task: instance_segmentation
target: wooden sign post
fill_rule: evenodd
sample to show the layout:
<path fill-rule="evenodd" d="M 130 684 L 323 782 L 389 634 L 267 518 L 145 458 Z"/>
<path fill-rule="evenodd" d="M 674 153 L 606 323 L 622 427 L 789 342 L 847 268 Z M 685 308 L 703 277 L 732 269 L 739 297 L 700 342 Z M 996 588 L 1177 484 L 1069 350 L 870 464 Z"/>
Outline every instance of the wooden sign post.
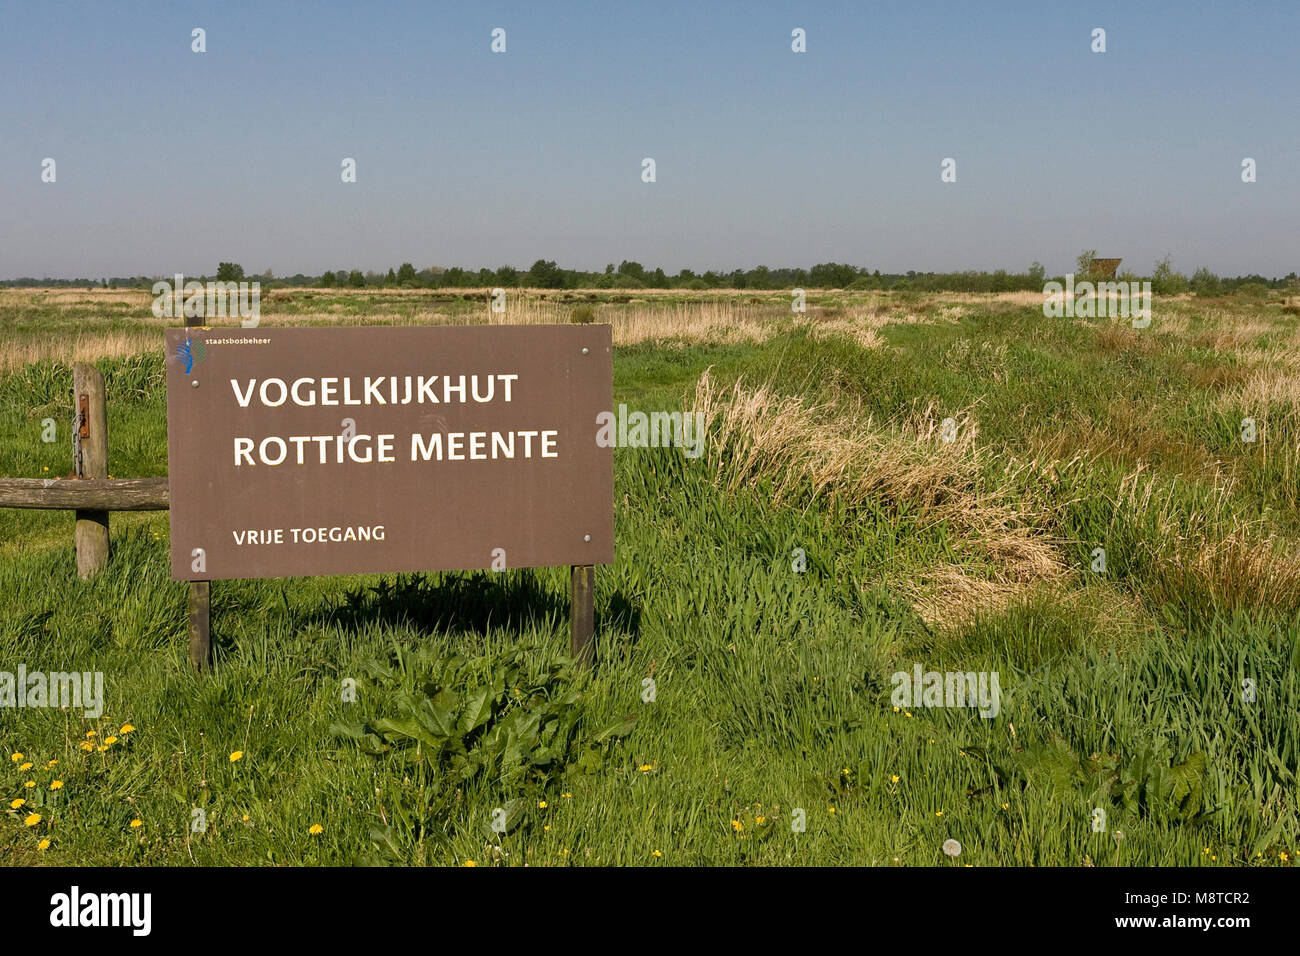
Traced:
<path fill-rule="evenodd" d="M 595 661 L 594 622 L 594 566 L 572 566 L 570 570 L 571 626 L 571 656 L 580 668 L 591 667 Z"/>
<path fill-rule="evenodd" d="M 210 668 L 212 661 L 210 611 L 211 585 L 209 581 L 191 581 L 189 587 L 189 659 L 191 666 L 200 671 Z M 203 318 L 187 316 L 185 321 L 186 327 L 199 327 Z"/>

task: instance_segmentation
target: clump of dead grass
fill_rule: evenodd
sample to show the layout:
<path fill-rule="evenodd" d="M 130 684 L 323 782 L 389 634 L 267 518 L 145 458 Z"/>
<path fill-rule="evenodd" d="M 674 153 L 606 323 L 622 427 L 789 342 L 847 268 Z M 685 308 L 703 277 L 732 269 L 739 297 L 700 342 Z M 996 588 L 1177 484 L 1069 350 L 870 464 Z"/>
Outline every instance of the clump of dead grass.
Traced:
<path fill-rule="evenodd" d="M 1215 611 L 1279 612 L 1300 615 L 1300 550 L 1295 542 L 1270 527 L 1266 516 L 1245 518 L 1234 512 L 1231 502 L 1235 477 L 1221 478 L 1192 509 L 1178 493 L 1178 483 L 1139 470 L 1122 479 L 1110 523 L 1119 541 L 1133 552 L 1128 558 L 1140 571 L 1141 596 L 1153 607 L 1172 605 L 1201 615 Z"/>
<path fill-rule="evenodd" d="M 953 539 L 953 551 L 993 570 L 981 575 L 957 566 L 932 570 L 929 583 L 899 582 L 923 608 L 964 595 L 967 603 L 986 607 L 1041 582 L 1059 580 L 1065 572 L 1058 544 L 1045 532 L 1046 512 L 1022 493 L 1025 475 L 1041 468 L 1041 462 L 1007 462 L 999 482 L 990 482 L 985 452 L 977 445 L 978 425 L 969 409 L 953 416 L 956 429 L 948 442 L 941 415 L 933 405 L 887 424 L 846 412 L 829 402 L 813 406 L 797 397 L 780 395 L 769 385 L 749 387 L 740 379 L 729 389 L 717 386 L 706 369 L 697 384 L 691 409 L 704 415 L 707 452 L 705 459 L 715 485 L 730 495 L 751 487 L 763 487 L 774 503 L 809 506 L 815 501 L 834 501 L 850 509 L 870 503 L 914 518 L 922 529 L 943 524 Z"/>
<path fill-rule="evenodd" d="M 895 584 L 911 604 L 918 616 L 930 627 L 947 630 L 969 625 L 981 617 L 1001 613 L 1030 592 L 1025 582 L 1008 580 L 996 574 L 980 573 L 965 564 L 950 563 L 929 570 Z"/>
<path fill-rule="evenodd" d="M 1300 423 L 1300 373 L 1293 369 L 1270 369 L 1258 369 L 1247 377 L 1238 389 L 1223 394 L 1220 398 L 1220 407 L 1228 411 L 1252 411 L 1261 416 L 1268 414 L 1281 417 L 1295 424 Z"/>

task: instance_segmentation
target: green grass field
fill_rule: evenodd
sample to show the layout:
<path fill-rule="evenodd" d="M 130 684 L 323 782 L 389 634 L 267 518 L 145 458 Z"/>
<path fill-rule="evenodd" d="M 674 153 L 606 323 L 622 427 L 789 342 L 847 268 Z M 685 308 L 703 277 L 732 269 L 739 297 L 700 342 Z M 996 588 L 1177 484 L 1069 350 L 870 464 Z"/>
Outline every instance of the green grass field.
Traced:
<path fill-rule="evenodd" d="M 1300 718 L 1300 319 L 1278 299 L 1158 299 L 1149 329 L 1114 319 L 1045 319 L 1039 295 L 828 294 L 811 294 L 807 314 L 792 315 L 787 294 L 596 296 L 597 320 L 615 325 L 614 400 L 641 410 L 704 409 L 709 419 L 705 456 L 693 461 L 674 448 L 615 450 L 616 562 L 595 575 L 599 666 L 589 674 L 568 667 L 567 570 L 215 582 L 213 589 L 214 673 L 196 678 L 186 664 L 186 587 L 169 579 L 166 513 L 113 515 L 110 568 L 87 584 L 76 577 L 71 513 L 0 509 L 0 671 L 103 671 L 105 714 L 0 708 L 0 861 L 18 865 L 470 865 L 1293 865 L 1299 837 Z M 0 293 L 0 477 L 67 475 L 72 358 L 95 360 L 108 379 L 111 475 L 123 478 L 167 473 L 162 323 L 149 316 L 147 293 Z M 264 325 L 487 321 L 478 300 L 320 291 L 276 293 L 262 304 Z M 1000 713 L 891 704 L 891 674 L 922 669 L 999 673 Z M 565 321 L 576 296 L 527 300 L 527 321 Z M 41 442 L 42 419 L 58 420 L 58 441 Z M 1242 441 L 1243 418 L 1255 421 L 1256 441 Z"/>

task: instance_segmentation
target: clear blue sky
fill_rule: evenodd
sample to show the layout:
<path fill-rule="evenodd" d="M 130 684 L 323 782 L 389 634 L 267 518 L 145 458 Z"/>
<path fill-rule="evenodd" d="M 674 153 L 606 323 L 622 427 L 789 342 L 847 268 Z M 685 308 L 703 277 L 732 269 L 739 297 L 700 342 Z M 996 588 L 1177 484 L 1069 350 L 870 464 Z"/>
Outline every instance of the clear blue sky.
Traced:
<path fill-rule="evenodd" d="M 1085 247 L 1144 272 L 1167 253 L 1185 273 L 1203 264 L 1223 274 L 1300 272 L 1300 2 L 1060 3 L 382 3 L 0 2 L 0 279 L 212 272 L 222 259 L 279 275 L 339 268 L 528 265 L 539 256 L 588 270 L 627 258 L 668 270 L 803 265 L 834 259 L 879 270 L 1023 269 L 1034 259 L 1062 273 Z M 1108 53 L 1090 53 L 1092 28 L 1106 28 Z M 358 183 L 339 181 L 343 157 L 357 159 Z M 940 183 L 942 158 L 957 159 L 957 183 Z M 507 53 L 489 52 L 493 27 L 507 30 Z M 207 53 L 190 52 L 193 27 L 207 29 Z M 1258 182 L 1242 184 L 1240 162 L 1257 160 Z M 790 52 L 794 27 L 807 30 L 807 53 Z M 57 183 L 39 180 L 44 157 L 57 160 Z M 641 159 L 657 162 L 657 183 L 641 183 Z"/>

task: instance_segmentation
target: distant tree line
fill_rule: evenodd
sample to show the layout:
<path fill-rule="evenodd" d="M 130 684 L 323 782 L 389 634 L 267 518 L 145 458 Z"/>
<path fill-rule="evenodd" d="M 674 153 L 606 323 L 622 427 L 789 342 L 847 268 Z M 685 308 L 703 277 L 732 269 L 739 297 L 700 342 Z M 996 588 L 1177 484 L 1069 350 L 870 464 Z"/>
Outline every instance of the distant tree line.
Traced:
<path fill-rule="evenodd" d="M 476 269 L 431 267 L 418 270 L 409 262 L 383 272 L 348 269 L 328 270 L 319 276 L 301 274 L 275 278 L 270 269 L 253 278 L 264 287 L 312 287 L 423 289 L 450 288 L 642 289 L 737 290 L 832 289 L 979 292 L 1041 291 L 1047 278 L 1044 267 L 1035 261 L 1025 272 L 987 271 L 882 273 L 859 266 L 830 262 L 803 268 L 771 268 L 762 265 L 746 270 L 701 272 L 683 269 L 674 276 L 629 260 L 607 265 L 601 273 L 561 268 L 554 260 L 538 260 L 524 271 L 512 266 Z M 1256 275 L 1220 277 L 1201 267 L 1189 277 L 1173 269 L 1167 256 L 1146 277 L 1123 271 L 1116 280 L 1149 279 L 1156 294 L 1175 294 L 1188 291 L 1204 295 L 1300 288 L 1300 279 L 1294 271 L 1279 279 Z M 146 288 L 164 277 L 135 276 L 94 279 L 39 279 L 28 277 L 0 281 L 0 286 L 15 287 L 51 286 L 67 287 Z M 245 280 L 244 269 L 238 263 L 222 262 L 215 277 L 223 282 Z M 207 276 L 186 276 L 186 280 L 207 281 Z M 1078 260 L 1085 265 L 1090 253 L 1084 252 Z"/>

